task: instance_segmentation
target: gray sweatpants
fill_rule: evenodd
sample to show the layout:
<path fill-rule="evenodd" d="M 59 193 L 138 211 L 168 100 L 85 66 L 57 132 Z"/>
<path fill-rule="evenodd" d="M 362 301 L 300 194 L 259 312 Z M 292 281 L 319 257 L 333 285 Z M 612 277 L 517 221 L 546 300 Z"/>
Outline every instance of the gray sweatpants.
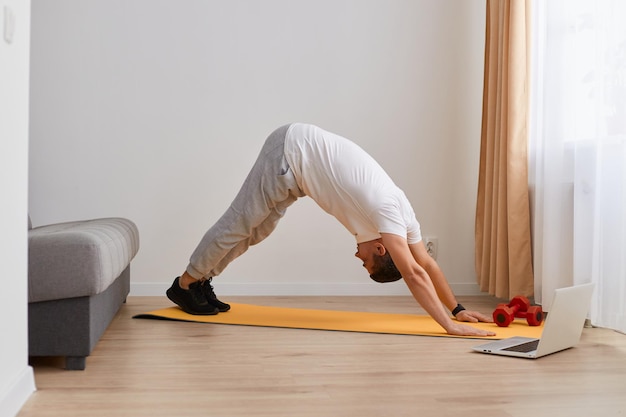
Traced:
<path fill-rule="evenodd" d="M 288 207 L 304 194 L 299 188 L 284 155 L 285 138 L 289 125 L 276 129 L 267 139 L 252 169 L 231 205 L 217 222 L 205 234 L 191 256 L 187 271 L 193 277 L 197 279 L 217 276 L 236 258 L 245 252 L 250 245 L 255 245 L 267 237 L 275 228 L 278 222 L 284 215 Z"/>

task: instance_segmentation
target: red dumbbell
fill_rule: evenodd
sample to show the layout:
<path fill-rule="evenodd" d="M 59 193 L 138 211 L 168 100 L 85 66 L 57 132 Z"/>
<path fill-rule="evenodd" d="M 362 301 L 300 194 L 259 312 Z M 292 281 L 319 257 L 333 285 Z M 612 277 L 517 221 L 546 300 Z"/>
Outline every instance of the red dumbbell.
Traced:
<path fill-rule="evenodd" d="M 493 321 L 500 327 L 507 327 L 516 318 L 526 318 L 528 325 L 533 326 L 539 326 L 543 320 L 543 312 L 541 306 L 531 306 L 529 301 L 526 297 L 520 296 L 516 296 L 511 300 L 509 304 L 499 304 L 493 312 Z"/>

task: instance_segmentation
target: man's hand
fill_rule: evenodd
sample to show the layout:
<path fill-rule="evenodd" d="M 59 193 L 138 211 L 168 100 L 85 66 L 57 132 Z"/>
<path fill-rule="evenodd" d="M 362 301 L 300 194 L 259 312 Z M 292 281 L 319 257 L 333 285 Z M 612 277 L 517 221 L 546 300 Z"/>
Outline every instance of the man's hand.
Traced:
<path fill-rule="evenodd" d="M 462 310 L 462 311 L 456 314 L 456 320 L 462 322 L 471 322 L 473 323 L 480 322 L 493 323 L 493 318 L 480 313 L 475 311 L 466 310 Z"/>
<path fill-rule="evenodd" d="M 494 336 L 497 334 L 491 331 L 475 328 L 471 326 L 463 324 L 458 323 L 454 323 L 454 325 L 448 329 L 447 328 L 447 333 L 451 335 L 466 336 Z"/>

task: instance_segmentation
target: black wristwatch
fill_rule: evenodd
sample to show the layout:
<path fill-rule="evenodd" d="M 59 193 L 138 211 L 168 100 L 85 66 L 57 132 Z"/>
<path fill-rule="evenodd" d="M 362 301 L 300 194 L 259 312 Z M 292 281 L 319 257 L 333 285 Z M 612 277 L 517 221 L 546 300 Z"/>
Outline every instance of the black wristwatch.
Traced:
<path fill-rule="evenodd" d="M 451 311 L 452 315 L 456 317 L 456 315 L 462 311 L 466 310 L 461 304 L 457 304 L 457 306 Z"/>

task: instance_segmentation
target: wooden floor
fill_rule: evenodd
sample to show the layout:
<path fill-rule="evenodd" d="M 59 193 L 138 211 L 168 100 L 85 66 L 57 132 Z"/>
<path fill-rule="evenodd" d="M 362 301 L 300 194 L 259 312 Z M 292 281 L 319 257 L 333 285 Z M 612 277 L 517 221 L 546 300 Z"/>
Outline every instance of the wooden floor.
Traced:
<path fill-rule="evenodd" d="M 606 329 L 586 328 L 580 344 L 575 348 L 536 360 L 496 357 L 470 352 L 470 347 L 480 342 L 464 339 L 267 328 L 131 319 L 134 314 L 169 306 L 169 301 L 163 297 L 130 297 L 88 359 L 86 371 L 64 371 L 59 359 L 33 359 L 37 389 L 17 416 L 22 417 L 212 416 L 228 417 L 325 416 L 436 416 L 440 417 L 551 416 L 626 416 L 626 336 Z M 230 301 L 294 307 L 406 313 L 422 313 L 410 297 L 232 297 Z M 489 314 L 497 301 L 489 297 L 460 297 L 462 303 Z"/>

